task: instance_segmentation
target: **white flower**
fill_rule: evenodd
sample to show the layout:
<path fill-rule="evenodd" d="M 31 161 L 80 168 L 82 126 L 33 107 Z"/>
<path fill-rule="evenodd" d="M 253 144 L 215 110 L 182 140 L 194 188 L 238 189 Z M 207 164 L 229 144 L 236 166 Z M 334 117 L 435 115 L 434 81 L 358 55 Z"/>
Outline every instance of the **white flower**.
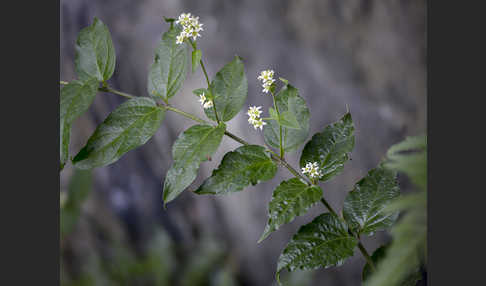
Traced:
<path fill-rule="evenodd" d="M 263 107 L 261 106 L 253 106 L 249 108 L 248 113 L 247 111 L 248 116 L 252 117 L 252 116 L 256 118 L 260 117 L 260 115 L 262 112 L 260 109 Z"/>
<path fill-rule="evenodd" d="M 184 14 L 186 13 L 182 13 L 178 18 L 178 20 L 174 23 L 178 24 L 185 25 L 191 21 L 191 15 L 190 13 Z"/>
<path fill-rule="evenodd" d="M 322 176 L 322 172 L 319 169 L 318 163 L 317 162 L 309 163 L 311 162 L 305 164 L 307 165 L 303 168 L 302 169 L 302 173 L 305 174 L 310 174 L 308 175 L 312 178 L 319 178 Z"/>
<path fill-rule="evenodd" d="M 205 105 L 204 104 L 206 100 L 205 94 L 203 92 L 200 96 L 199 103 L 200 101 L 201 105 Z"/>
<path fill-rule="evenodd" d="M 213 101 L 206 98 L 204 91 L 203 93 L 198 96 L 200 97 L 199 100 L 200 104 L 202 105 L 204 109 L 205 109 L 209 108 L 213 106 Z"/>
<path fill-rule="evenodd" d="M 185 38 L 186 38 L 184 33 L 182 33 L 177 36 L 176 37 L 176 44 L 182 44 L 184 42 Z"/>
<path fill-rule="evenodd" d="M 194 41 L 198 38 L 196 37 L 200 37 L 202 36 L 198 33 L 203 30 L 202 25 L 204 24 L 200 23 L 199 22 L 199 17 L 194 17 L 189 13 L 186 14 L 182 13 L 176 22 L 176 24 L 181 24 L 182 26 L 182 31 L 177 37 L 176 42 L 177 44 L 181 44 L 188 38 L 192 37 Z"/>
<path fill-rule="evenodd" d="M 201 35 L 197 32 L 199 31 L 193 30 L 191 34 L 189 35 L 192 36 L 194 41 L 198 38 L 196 37 L 201 37 Z"/>
<path fill-rule="evenodd" d="M 260 106 L 251 106 L 247 112 L 248 117 L 249 116 L 248 120 L 249 124 L 253 125 L 254 129 L 260 128 L 260 130 L 262 130 L 264 125 L 266 125 L 266 122 L 262 121 L 264 120 L 260 118 L 260 114 L 263 112 L 259 109 L 263 108 Z"/>
<path fill-rule="evenodd" d="M 272 86 L 275 81 L 275 79 L 273 79 L 274 73 L 274 71 L 272 70 L 265 70 L 260 73 L 260 75 L 256 78 L 263 81 L 262 85 L 263 89 L 262 92 L 267 93 L 269 92 Z"/>
<path fill-rule="evenodd" d="M 274 71 L 272 70 L 266 70 L 262 71 L 260 75 L 257 79 L 259 79 L 263 81 L 264 82 L 265 82 L 273 78 L 274 74 Z"/>
<path fill-rule="evenodd" d="M 262 130 L 264 125 L 266 125 L 266 121 L 265 123 L 261 118 L 254 120 L 254 122 L 252 123 L 255 130 L 258 128 L 260 128 L 260 130 Z"/>
<path fill-rule="evenodd" d="M 263 83 L 263 88 L 262 92 L 267 93 L 269 92 L 272 85 L 275 80 L 274 79 L 270 79 L 272 80 L 269 80 Z"/>
<path fill-rule="evenodd" d="M 213 107 L 213 101 L 209 100 L 204 103 L 203 108 L 205 109 Z"/>

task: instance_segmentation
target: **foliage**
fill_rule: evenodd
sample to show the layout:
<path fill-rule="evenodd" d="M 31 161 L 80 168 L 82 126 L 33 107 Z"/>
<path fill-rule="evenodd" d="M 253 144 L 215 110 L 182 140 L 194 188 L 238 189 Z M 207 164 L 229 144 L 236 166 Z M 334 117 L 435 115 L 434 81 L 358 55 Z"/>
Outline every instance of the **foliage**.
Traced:
<path fill-rule="evenodd" d="M 427 144 L 425 135 L 417 137 L 408 137 L 404 141 L 393 146 L 387 151 L 387 158 L 384 164 L 387 168 L 407 174 L 411 181 L 419 187 L 417 192 L 402 196 L 389 205 L 386 210 L 389 213 L 400 211 L 405 213 L 400 220 L 392 227 L 391 232 L 393 239 L 391 243 L 377 265 L 377 271 L 371 275 L 364 285 L 369 286 L 376 286 L 413 285 L 414 281 L 420 280 L 420 266 L 426 262 L 427 224 L 427 194 L 426 190 L 427 182 Z"/>
<path fill-rule="evenodd" d="M 400 195 L 395 171 L 405 172 L 411 176 L 413 181 L 423 187 L 426 185 L 425 176 L 417 171 L 418 164 L 415 157 L 400 155 L 399 151 L 415 146 L 416 141 L 409 140 L 390 149 L 387 161 L 379 165 L 356 183 L 355 187 L 347 194 L 342 215 L 338 215 L 325 199 L 318 182 L 329 180 L 341 172 L 354 147 L 354 124 L 349 111 L 339 120 L 324 127 L 306 143 L 300 158 L 301 174 L 285 160 L 285 153 L 295 151 L 308 139 L 310 127 L 310 113 L 305 100 L 288 80 L 279 78 L 283 84 L 276 95 L 277 84 L 272 70 L 263 71 L 258 78 L 263 82 L 263 91 L 273 98 L 273 107 L 268 108 L 269 117 L 261 118 L 261 106 L 250 108 L 248 122 L 256 129 L 261 129 L 267 146 L 252 145 L 228 131 L 226 125 L 245 105 L 248 88 L 243 59 L 237 55 L 219 70 L 211 81 L 202 60 L 202 51 L 197 48 L 196 40 L 202 30 L 197 18 L 184 13 L 177 19 L 166 19 L 170 26 L 163 36 L 155 52 L 154 60 L 148 75 L 148 92 L 151 97 L 134 97 L 110 88 L 106 82 L 113 73 L 115 54 L 109 31 L 98 18 L 92 25 L 82 30 L 78 38 L 75 66 L 80 79 L 67 84 L 61 92 L 61 167 L 67 161 L 69 134 L 73 120 L 87 110 L 96 93 L 95 86 L 103 85 L 97 89 L 131 98 L 113 111 L 98 127 L 72 162 L 76 168 L 89 169 L 114 163 L 127 152 L 146 143 L 160 127 L 166 111 L 175 112 L 199 123 L 181 133 L 172 147 L 172 164 L 167 172 L 163 185 L 164 206 L 176 198 L 194 182 L 201 163 L 209 159 L 218 148 L 224 135 L 244 145 L 227 153 L 221 163 L 196 191 L 196 194 L 222 195 L 242 191 L 248 186 L 273 178 L 279 165 L 286 168 L 294 175 L 275 189 L 269 207 L 269 219 L 259 242 L 281 226 L 291 222 L 297 216 L 306 214 L 310 207 L 321 201 L 328 210 L 300 228 L 285 248 L 278 261 L 277 278 L 282 270 L 308 270 L 340 265 L 353 254 L 357 246 L 373 270 L 375 264 L 360 242 L 360 235 L 373 235 L 376 231 L 391 228 L 400 210 L 407 209 L 410 213 L 391 231 L 397 238 L 387 251 L 394 254 L 396 242 L 417 239 L 416 245 L 421 245 L 421 233 L 411 233 L 407 223 L 424 219 L 421 213 L 415 213 L 406 201 L 387 212 L 391 202 Z M 203 107 L 208 120 L 202 119 L 171 106 L 169 101 L 180 90 L 187 73 L 188 47 L 192 47 L 191 64 L 194 73 L 200 66 L 208 85 L 193 91 Z M 379 276 L 372 275 L 369 285 L 381 285 Z M 197 271 L 184 277 L 192 285 L 191 278 L 200 275 Z M 415 249 L 413 243 L 406 243 L 410 249 Z"/>
<path fill-rule="evenodd" d="M 205 285 L 216 286 L 229 286 L 236 285 L 233 271 L 228 267 L 225 249 L 212 238 L 204 237 L 195 244 L 194 251 L 188 253 L 187 261 L 179 259 L 175 253 L 181 250 L 179 245 L 171 240 L 167 233 L 161 229 L 157 229 L 155 235 L 147 244 L 142 255 L 138 254 L 125 243 L 118 241 L 111 242 L 108 249 L 111 254 L 108 259 L 95 252 L 90 254 L 85 263 L 81 267 L 80 273 L 70 273 L 65 270 L 61 277 L 61 285 L 65 286 L 98 285 L 108 286 L 129 285 L 154 285 L 158 286 L 181 285 L 201 286 Z M 65 269 L 66 266 L 61 259 L 61 268 Z"/>
<path fill-rule="evenodd" d="M 81 213 L 81 209 L 82 205 L 89 195 L 92 188 L 92 180 L 91 171 L 87 170 L 75 170 L 69 185 L 68 194 L 61 193 L 62 195 L 60 211 L 60 228 L 61 240 L 72 231 L 75 226 L 76 225 Z"/>

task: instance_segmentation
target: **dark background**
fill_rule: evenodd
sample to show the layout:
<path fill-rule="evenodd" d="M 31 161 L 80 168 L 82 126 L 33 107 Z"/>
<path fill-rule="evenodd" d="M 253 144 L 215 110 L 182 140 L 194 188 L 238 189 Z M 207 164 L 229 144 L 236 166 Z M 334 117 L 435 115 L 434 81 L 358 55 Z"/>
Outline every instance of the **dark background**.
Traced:
<path fill-rule="evenodd" d="M 426 1 L 420 1 L 124 1 L 61 1 L 61 80 L 74 80 L 74 42 L 80 29 L 90 24 L 94 16 L 99 17 L 110 29 L 117 55 L 116 70 L 109 83 L 116 88 L 137 95 L 146 95 L 146 78 L 156 45 L 168 25 L 162 21 L 162 16 L 176 17 L 183 12 L 190 12 L 200 17 L 205 29 L 198 41 L 210 78 L 237 53 L 244 59 L 249 86 L 247 105 L 271 106 L 271 98 L 263 95 L 256 77 L 260 70 L 270 68 L 296 86 L 311 110 L 311 135 L 341 117 L 349 105 L 356 127 L 356 147 L 342 174 L 321 186 L 331 204 L 339 211 L 346 194 L 357 180 L 378 163 L 389 146 L 408 136 L 426 133 Z M 65 276 L 76 277 L 87 262 L 90 253 L 96 253 L 102 261 L 109 258 L 112 241 L 120 241 L 136 255 L 144 255 L 146 245 L 154 237 L 156 229 L 163 229 L 177 246 L 176 256 L 181 266 L 173 271 L 183 273 L 190 256 L 206 236 L 226 254 L 223 261 L 240 285 L 268 285 L 272 283 L 278 255 L 297 228 L 325 210 L 319 204 L 308 214 L 283 227 L 260 244 L 256 243 L 266 223 L 267 207 L 272 191 L 281 180 L 290 178 L 290 174 L 283 168 L 273 180 L 225 197 L 196 196 L 187 191 L 168 206 L 167 212 L 162 207 L 162 181 L 171 161 L 171 147 L 178 134 L 194 123 L 175 114 L 167 114 L 162 127 L 146 145 L 127 154 L 115 164 L 94 170 L 93 191 L 83 206 L 81 218 L 73 233 L 61 241 Z M 73 125 L 71 152 L 75 154 L 84 144 L 94 129 L 123 99 L 114 95 L 99 93 L 89 112 Z M 357 253 L 341 267 L 316 271 L 312 278 L 321 285 L 359 285 L 361 270 L 365 260 Z M 191 91 L 204 85 L 203 73 L 199 70 L 188 76 L 182 89 L 172 100 L 172 105 L 204 117 L 203 111 Z M 263 143 L 262 134 L 247 125 L 245 113 L 241 112 L 228 125 L 228 129 L 253 143 Z M 226 137 L 211 162 L 204 163 L 198 178 L 188 190 L 193 190 L 210 174 L 225 153 L 239 145 Z M 373 238 L 363 238 L 369 253 L 390 238 L 384 233 L 379 233 Z M 73 172 L 71 165 L 67 165 L 61 176 L 61 191 L 65 192 Z M 296 166 L 302 147 L 288 156 L 288 161 Z M 402 189 L 405 193 L 410 185 L 402 180 Z"/>

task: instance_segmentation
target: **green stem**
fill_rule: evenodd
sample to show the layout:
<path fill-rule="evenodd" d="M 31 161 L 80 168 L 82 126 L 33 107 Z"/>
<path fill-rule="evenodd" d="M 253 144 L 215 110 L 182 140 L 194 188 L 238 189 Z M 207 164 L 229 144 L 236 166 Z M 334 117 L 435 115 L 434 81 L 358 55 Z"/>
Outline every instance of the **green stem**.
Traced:
<path fill-rule="evenodd" d="M 339 218 L 339 216 L 337 214 L 327 201 L 326 201 L 322 196 L 321 201 L 324 205 L 329 211 L 331 213 L 335 216 Z"/>
<path fill-rule="evenodd" d="M 208 90 L 210 90 L 210 84 L 206 69 L 205 70 L 205 66 L 201 58 L 200 63 L 201 67 L 205 76 L 208 87 Z M 212 97 L 214 113 L 216 118 L 217 123 L 219 124 L 220 122 L 217 111 L 216 106 L 216 104 L 211 90 L 211 95 L 213 98 Z"/>
<path fill-rule="evenodd" d="M 375 272 L 376 268 L 371 258 L 371 257 L 366 250 L 361 242 L 359 240 L 358 247 L 365 258 L 367 262 L 370 266 L 373 272 L 374 270 Z"/>
<path fill-rule="evenodd" d="M 372 269 L 372 271 L 375 271 L 375 266 L 370 256 L 362 243 L 359 238 L 359 236 L 357 236 L 350 230 L 349 229 L 350 234 L 354 236 L 358 239 L 359 243 L 358 242 L 358 247 L 365 259 Z M 347 224 L 345 220 L 337 215 L 337 214 L 327 201 L 322 196 L 321 201 L 324 205 L 329 211 L 332 214 L 338 218 L 346 224 Z"/>
<path fill-rule="evenodd" d="M 243 145 L 250 145 L 250 143 L 249 143 L 237 136 L 233 134 L 228 131 L 227 132 L 226 130 L 224 134 L 236 141 Z"/>
<path fill-rule="evenodd" d="M 205 124 L 210 124 L 210 123 L 204 120 L 193 115 L 168 105 L 158 105 L 161 107 L 167 110 L 169 110 L 179 114 L 183 116 L 193 120 L 200 123 Z"/>
<path fill-rule="evenodd" d="M 279 140 L 280 156 L 283 160 L 284 158 L 284 151 L 282 141 L 282 127 L 280 123 L 281 122 L 277 122 L 279 123 Z M 274 93 L 271 90 L 270 92 L 272 96 L 274 106 L 280 121 L 280 115 L 278 107 L 276 103 L 276 101 Z"/>
<path fill-rule="evenodd" d="M 112 93 L 115 94 L 128 98 L 132 98 L 136 97 L 129 94 L 119 91 L 113 89 L 109 87 L 105 86 L 106 87 L 102 87 L 98 88 L 99 91 Z"/>
<path fill-rule="evenodd" d="M 208 75 L 204 64 L 201 57 L 200 62 L 200 64 L 202 69 L 207 83 L 208 89 L 209 91 L 210 89 L 210 83 Z M 216 108 L 216 104 L 213 97 L 212 102 L 213 100 L 213 108 L 215 115 L 216 120 L 219 125 L 220 122 Z M 190 43 L 193 48 L 193 50 L 197 50 L 197 44 L 190 39 L 188 39 Z"/>
<path fill-rule="evenodd" d="M 273 160 L 279 163 L 290 171 L 294 176 L 298 177 L 310 185 L 316 185 L 312 182 L 309 179 L 302 175 L 289 164 L 284 159 L 280 157 L 274 152 L 271 149 L 267 148 L 272 154 L 271 157 Z M 209 124 L 211 123 L 204 120 L 186 112 L 168 105 L 158 105 L 165 109 L 179 114 L 185 117 L 193 120 L 200 123 L 205 124 Z M 373 270 L 375 270 L 375 266 L 372 261 L 370 256 L 360 241 L 358 245 L 361 252 Z M 126 97 L 132 98 L 136 97 L 113 89 L 108 87 L 98 89 L 101 91 L 109 92 L 115 94 Z M 251 144 L 237 136 L 228 131 L 225 131 L 225 135 L 231 138 L 239 143 L 243 145 L 249 145 Z M 327 201 L 322 196 L 321 201 L 329 211 L 331 213 L 337 217 L 339 217 L 337 214 Z"/>

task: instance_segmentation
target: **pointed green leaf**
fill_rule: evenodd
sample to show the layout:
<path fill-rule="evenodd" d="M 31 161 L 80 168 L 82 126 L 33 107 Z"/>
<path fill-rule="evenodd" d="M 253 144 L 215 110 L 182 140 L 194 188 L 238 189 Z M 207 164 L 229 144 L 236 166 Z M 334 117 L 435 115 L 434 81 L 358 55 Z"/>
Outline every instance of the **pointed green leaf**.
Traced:
<path fill-rule="evenodd" d="M 412 270 L 409 274 L 405 276 L 404 280 L 398 285 L 402 286 L 415 286 L 418 281 L 422 278 L 419 267 L 416 269 Z M 390 245 L 390 243 L 382 246 L 375 250 L 371 257 L 371 259 L 375 266 L 385 258 L 388 249 Z M 370 278 L 373 273 L 371 266 L 367 263 L 364 267 L 362 273 L 362 281 L 365 282 Z"/>
<path fill-rule="evenodd" d="M 289 111 L 285 111 L 280 114 L 280 119 L 279 123 L 283 126 L 292 129 L 301 129 L 301 127 L 294 114 L 295 113 L 293 113 Z"/>
<path fill-rule="evenodd" d="M 386 252 L 385 257 L 378 262 L 376 266 L 376 271 L 368 278 L 364 284 L 366 286 L 401 286 L 403 281 L 412 275 L 426 259 L 427 247 L 427 192 L 417 192 L 399 198 L 399 200 L 407 199 L 408 208 L 402 204 L 397 210 L 405 208 L 406 211 L 397 223 L 392 227 L 391 232 L 393 239 Z"/>
<path fill-rule="evenodd" d="M 168 31 L 164 33 L 161 40 L 156 48 L 154 62 L 150 69 L 148 77 L 148 91 L 150 95 L 156 98 L 160 98 L 166 101 L 176 94 L 176 93 L 181 87 L 185 79 L 187 71 L 187 49 L 185 43 L 180 44 L 176 44 L 176 38 L 182 29 L 177 25 L 171 25 Z"/>
<path fill-rule="evenodd" d="M 164 183 L 164 194 L 163 192 L 164 205 L 176 198 L 181 193 L 195 180 L 200 164 L 205 161 L 216 151 L 223 137 L 226 126 L 222 124 L 216 127 L 208 125 L 194 125 L 182 133 L 175 142 L 172 149 L 172 153 L 174 162 L 168 171 Z"/>
<path fill-rule="evenodd" d="M 376 168 L 371 170 L 366 176 L 357 182 L 353 190 L 349 192 L 344 202 L 343 215 L 349 226 L 355 233 L 362 234 L 368 234 L 372 235 L 375 231 L 385 229 L 392 225 L 396 219 L 398 212 L 390 213 L 385 212 L 384 209 L 391 201 L 399 195 L 399 189 L 395 171 L 387 170 L 381 165 Z"/>
<path fill-rule="evenodd" d="M 242 108 L 246 100 L 248 87 L 247 80 L 244 69 L 244 67 L 241 57 L 236 56 L 231 62 L 227 64 L 219 71 L 217 73 L 213 81 L 211 82 L 210 87 L 214 100 L 219 119 L 225 122 L 231 120 Z M 209 108 L 204 110 L 206 114 L 211 120 L 215 121 L 214 108 Z"/>
<path fill-rule="evenodd" d="M 110 164 L 118 160 L 124 154 L 129 151 L 146 143 L 155 133 L 161 124 L 165 114 L 165 110 L 158 107 L 153 99 L 145 97 L 139 97 L 128 100 L 122 104 L 116 109 L 98 126 L 93 134 L 89 139 L 85 147 L 82 148 L 73 160 L 74 166 L 81 169 L 89 169 Z"/>
<path fill-rule="evenodd" d="M 274 108 L 270 107 L 269 110 L 269 114 L 271 119 L 274 120 L 278 121 L 279 119 L 279 118 L 278 114 Z"/>
<path fill-rule="evenodd" d="M 300 97 L 296 88 L 288 84 L 283 87 L 276 96 L 276 103 L 281 114 L 285 114 L 292 113 L 299 125 L 299 129 L 295 129 L 283 126 L 282 129 L 283 145 L 285 153 L 295 150 L 303 143 L 304 143 L 309 133 L 309 124 L 310 114 L 304 99 Z M 268 124 L 263 128 L 265 142 L 270 146 L 279 150 L 279 142 L 280 130 L 278 122 L 273 120 L 268 122 Z"/>
<path fill-rule="evenodd" d="M 399 172 L 403 172 L 407 174 L 413 183 L 425 190 L 427 185 L 427 168 L 423 168 L 427 163 L 427 136 L 419 136 L 417 137 L 408 137 L 403 141 L 392 146 L 387 152 L 387 159 L 385 162 L 385 167 Z"/>
<path fill-rule="evenodd" d="M 317 162 L 323 175 L 319 180 L 326 181 L 330 179 L 341 172 L 345 163 L 349 158 L 348 154 L 353 150 L 355 141 L 354 134 L 354 125 L 350 113 L 346 113 L 340 120 L 325 127 L 322 133 L 316 133 L 304 148 L 300 160 L 300 166 L 303 167 L 308 163 Z"/>
<path fill-rule="evenodd" d="M 81 80 L 93 77 L 100 81 L 106 81 L 112 76 L 115 66 L 116 56 L 114 47 L 108 27 L 100 20 L 95 17 L 92 25 L 89 26 L 83 29 L 79 32 L 75 47 L 76 51 L 75 58 L 75 68 L 78 75 Z"/>
<path fill-rule="evenodd" d="M 282 225 L 291 222 L 297 216 L 305 214 L 311 206 L 315 205 L 319 201 L 322 196 L 322 189 L 318 186 L 310 186 L 303 182 L 297 178 L 293 178 L 283 182 L 273 191 L 272 199 L 269 205 L 269 219 L 262 235 L 258 242 L 260 242 L 270 235 L 270 233 L 278 229 Z"/>
<path fill-rule="evenodd" d="M 277 270 L 277 277 L 284 268 L 291 272 L 296 269 L 305 270 L 312 270 L 321 267 L 326 268 L 344 263 L 345 259 L 352 256 L 355 248 L 358 242 L 356 238 L 349 235 L 346 225 L 337 217 L 329 213 L 324 213 L 313 220 L 312 222 L 301 227 L 288 244 L 279 258 Z"/>
<path fill-rule="evenodd" d="M 192 73 L 194 73 L 199 65 L 200 65 L 200 61 L 202 57 L 202 53 L 201 50 L 194 50 L 192 53 Z"/>
<path fill-rule="evenodd" d="M 199 188 L 196 192 L 198 194 L 207 194 L 222 195 L 240 191 L 250 185 L 255 185 L 262 181 L 270 180 L 276 173 L 277 167 L 264 147 L 256 145 L 246 145 L 240 147 L 233 151 L 226 153 L 218 169 L 214 170 L 212 174 Z"/>
<path fill-rule="evenodd" d="M 62 169 L 69 156 L 69 145 L 71 124 L 75 119 L 88 110 L 96 95 L 97 89 L 99 84 L 97 80 L 92 78 L 84 82 L 75 80 L 70 82 L 61 89 L 60 102 L 60 159 L 61 169 Z"/>

